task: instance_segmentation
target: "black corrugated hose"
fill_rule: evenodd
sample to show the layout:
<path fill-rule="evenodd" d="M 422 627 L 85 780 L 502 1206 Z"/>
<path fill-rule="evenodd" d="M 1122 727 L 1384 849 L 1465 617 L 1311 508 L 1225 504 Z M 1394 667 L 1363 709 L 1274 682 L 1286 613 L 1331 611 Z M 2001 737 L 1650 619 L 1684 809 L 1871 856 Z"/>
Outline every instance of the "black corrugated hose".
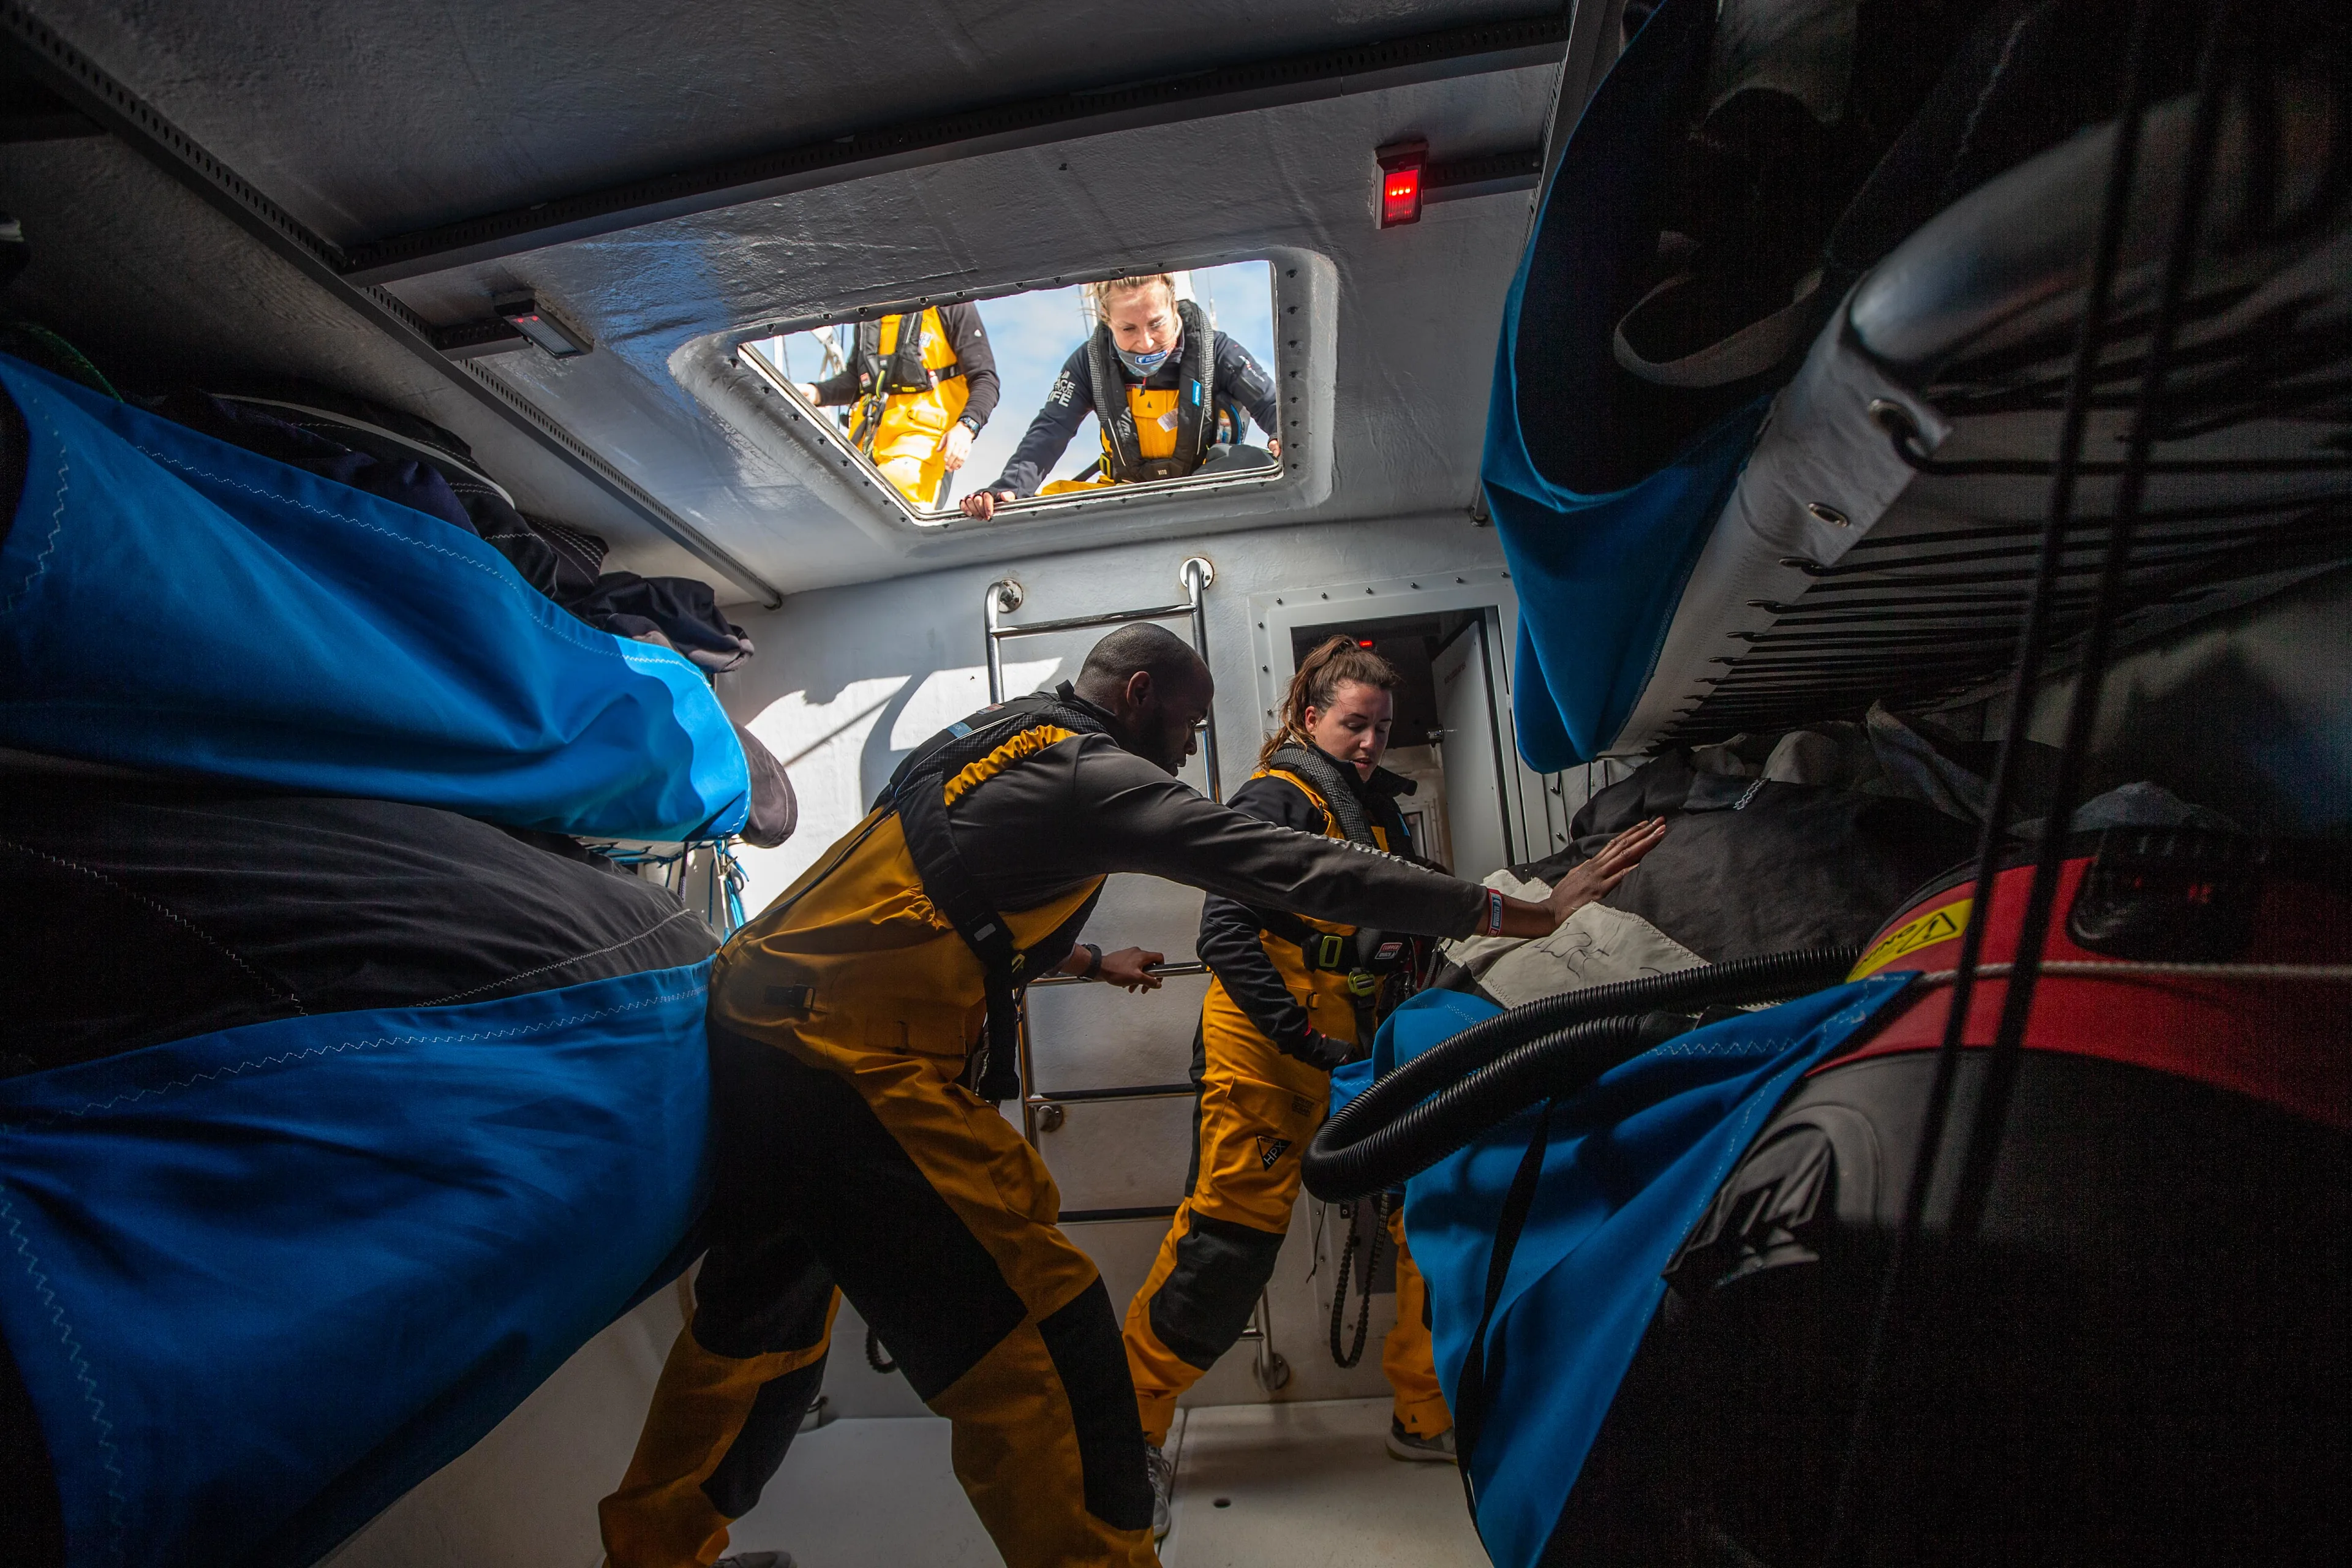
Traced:
<path fill-rule="evenodd" d="M 1336 1203 L 1381 1190 L 1418 1173 L 1530 1104 L 1577 1091 L 1613 1067 L 1689 1028 L 1689 1015 L 1706 1006 L 1784 999 L 1839 983 L 1851 971 L 1862 950 L 1842 946 L 1763 955 L 1549 996 L 1482 1021 L 1384 1076 L 1323 1125 L 1302 1157 L 1304 1183 L 1314 1196 Z"/>

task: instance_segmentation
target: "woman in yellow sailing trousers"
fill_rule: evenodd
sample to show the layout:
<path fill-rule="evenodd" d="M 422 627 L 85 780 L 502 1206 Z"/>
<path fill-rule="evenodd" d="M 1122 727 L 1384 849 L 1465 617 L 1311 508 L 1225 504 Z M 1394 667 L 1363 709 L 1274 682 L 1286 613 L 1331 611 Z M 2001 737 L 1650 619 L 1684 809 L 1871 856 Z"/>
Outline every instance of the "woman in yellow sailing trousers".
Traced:
<path fill-rule="evenodd" d="M 1213 973 L 1195 1043 L 1195 1160 L 1189 1188 L 1148 1279 L 1127 1311 L 1123 1337 L 1154 1479 L 1154 1529 L 1165 1531 L 1171 1467 L 1161 1451 L 1177 1399 L 1236 1342 L 1270 1277 L 1301 1185 L 1299 1155 L 1326 1114 L 1330 1070 L 1369 1048 L 1377 1019 L 1402 999 L 1412 966 L 1411 936 L 1271 910 L 1213 894 L 1204 904 L 1196 950 Z M 1281 730 L 1266 742 L 1256 773 L 1232 797 L 1233 808 L 1282 826 L 1401 858 L 1413 851 L 1395 799 L 1412 785 L 1377 765 L 1388 743 L 1398 678 L 1387 661 L 1346 637 L 1332 637 L 1302 660 L 1283 702 Z M 1383 1362 L 1394 1395 L 1389 1450 L 1401 1459 L 1452 1459 L 1452 1423 L 1433 1368 L 1424 1288 L 1407 1253 L 1400 1214 L 1390 1222 L 1397 1251 L 1398 1323 L 1384 1344 Z M 1601 897 L 1633 867 L 1664 830 L 1654 823 L 1633 830 L 1561 883 L 1576 904 Z"/>

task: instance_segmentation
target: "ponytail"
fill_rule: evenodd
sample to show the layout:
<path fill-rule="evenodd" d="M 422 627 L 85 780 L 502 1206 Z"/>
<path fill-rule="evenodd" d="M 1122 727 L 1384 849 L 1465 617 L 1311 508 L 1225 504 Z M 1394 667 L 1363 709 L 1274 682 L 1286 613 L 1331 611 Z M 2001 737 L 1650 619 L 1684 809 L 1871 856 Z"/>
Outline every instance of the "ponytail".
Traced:
<path fill-rule="evenodd" d="M 1358 683 L 1393 692 L 1402 682 L 1394 668 L 1373 651 L 1343 636 L 1335 636 L 1321 643 L 1299 663 L 1278 710 L 1279 728 L 1262 746 L 1257 766 L 1266 768 L 1276 751 L 1286 745 L 1312 746 L 1306 718 L 1307 709 L 1328 710 L 1343 684 Z"/>

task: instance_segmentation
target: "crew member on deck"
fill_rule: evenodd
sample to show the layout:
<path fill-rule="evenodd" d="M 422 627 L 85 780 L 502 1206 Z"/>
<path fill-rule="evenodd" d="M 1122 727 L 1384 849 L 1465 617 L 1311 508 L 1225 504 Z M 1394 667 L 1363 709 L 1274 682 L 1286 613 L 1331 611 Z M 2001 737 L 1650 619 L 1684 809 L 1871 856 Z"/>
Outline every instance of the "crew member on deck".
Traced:
<path fill-rule="evenodd" d="M 1000 384 L 993 353 L 976 304 L 962 302 L 888 317 L 857 326 L 848 365 L 825 382 L 799 385 L 801 395 L 814 406 L 852 406 L 847 437 L 914 508 L 924 509 L 940 505 L 945 476 L 961 470 L 1000 397 Z"/>
<path fill-rule="evenodd" d="M 1582 884 L 1570 877 L 1542 903 L 1523 901 L 1331 838 L 1287 830 L 1209 801 L 1174 778 L 1211 704 L 1212 679 L 1192 648 L 1163 628 L 1136 624 L 1098 642 L 1074 685 L 986 709 L 927 742 L 902 764 L 873 810 L 719 952 L 711 975 L 709 1032 L 721 1141 L 712 1234 L 691 1319 L 670 1352 L 627 1477 L 600 1509 L 611 1568 L 681 1568 L 711 1562 L 775 1469 L 819 1384 L 838 1285 L 931 1409 L 953 1421 L 952 1463 L 970 1500 L 1010 1568 L 1154 1563 L 1151 1478 L 1117 1318 L 1095 1265 L 1058 1230 L 1059 1194 L 1038 1153 L 989 1102 L 1016 1094 L 1017 993 L 1030 976 L 1096 967 L 1072 952 L 1108 872 L 1138 872 L 1178 880 L 1260 908 L 1427 935 L 1549 933 L 1576 906 Z"/>
<path fill-rule="evenodd" d="M 1213 329 L 1196 303 L 1178 300 L 1170 274 L 1123 277 L 1086 286 L 1098 321 L 1095 331 L 1069 357 L 996 484 L 963 498 L 964 514 L 985 521 L 1003 501 L 1035 494 L 1065 494 L 1101 486 L 1273 467 L 1281 451 L 1273 378 L 1229 335 Z M 1103 457 L 1085 476 L 1041 485 L 1091 412 L 1101 427 Z M 1269 437 L 1263 447 L 1242 443 L 1252 421 Z"/>

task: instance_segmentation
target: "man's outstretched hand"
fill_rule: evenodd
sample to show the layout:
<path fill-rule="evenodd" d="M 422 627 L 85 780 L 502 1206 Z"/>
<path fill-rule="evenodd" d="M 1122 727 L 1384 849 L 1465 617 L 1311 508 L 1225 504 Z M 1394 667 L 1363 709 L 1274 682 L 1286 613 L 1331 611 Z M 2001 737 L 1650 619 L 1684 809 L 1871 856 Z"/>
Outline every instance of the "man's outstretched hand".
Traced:
<path fill-rule="evenodd" d="M 1106 984 L 1117 984 L 1132 993 L 1158 990 L 1163 984 L 1162 978 L 1150 968 L 1164 962 L 1163 953 L 1135 947 L 1104 952 L 1100 970 L 1096 978 Z"/>
<path fill-rule="evenodd" d="M 1665 819 L 1659 817 L 1642 822 L 1613 837 L 1601 850 L 1570 871 L 1553 888 L 1544 902 L 1555 927 L 1582 907 L 1599 900 L 1613 889 L 1664 837 L 1666 830 Z"/>
<path fill-rule="evenodd" d="M 965 516 L 982 521 L 990 520 L 998 506 L 1016 499 L 1013 491 L 989 491 L 983 490 L 966 494 L 958 504 Z"/>
<path fill-rule="evenodd" d="M 1643 858 L 1663 841 L 1666 829 L 1664 817 L 1648 820 L 1615 837 L 1599 852 L 1562 877 L 1540 903 L 1503 895 L 1503 928 L 1498 934 L 1523 940 L 1548 935 L 1578 910 L 1606 896 L 1634 869 Z"/>

